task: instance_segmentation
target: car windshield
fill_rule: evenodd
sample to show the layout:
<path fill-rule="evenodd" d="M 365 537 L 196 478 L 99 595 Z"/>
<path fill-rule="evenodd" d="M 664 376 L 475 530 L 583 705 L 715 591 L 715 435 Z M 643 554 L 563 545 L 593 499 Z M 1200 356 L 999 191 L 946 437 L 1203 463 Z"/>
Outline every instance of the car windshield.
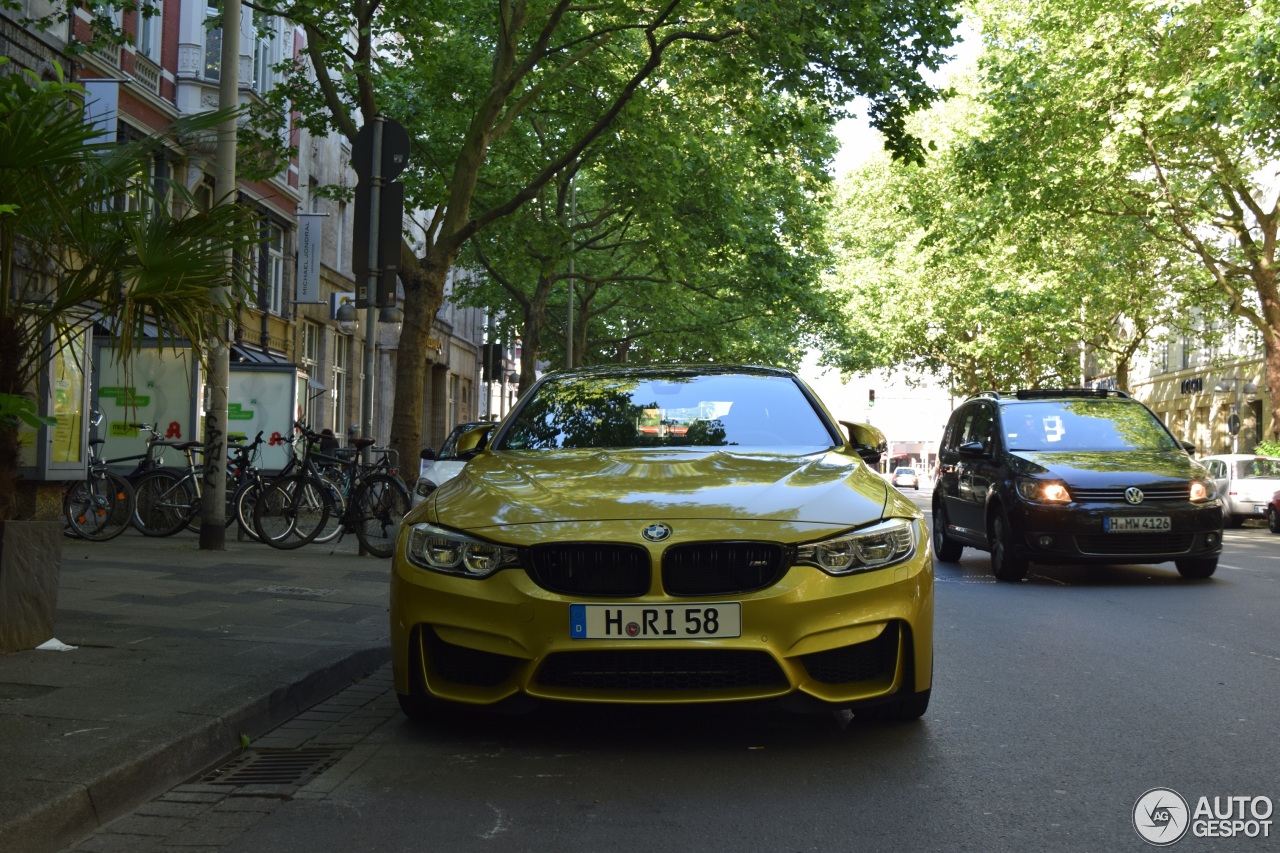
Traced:
<path fill-rule="evenodd" d="M 675 371 L 587 372 L 554 376 L 539 384 L 512 414 L 508 428 L 495 445 L 498 450 L 544 450 L 560 448 L 590 448 L 754 446 L 828 448 L 839 441 L 797 383 L 790 376 L 748 373 Z"/>
<path fill-rule="evenodd" d="M 1280 478 L 1280 459 L 1266 458 L 1256 458 L 1235 463 L 1235 477 L 1244 479 L 1253 478 L 1266 479 Z"/>
<path fill-rule="evenodd" d="M 1082 399 L 1011 403 L 1003 407 L 1002 416 L 1006 445 L 1010 451 L 1099 451 L 1168 450 L 1179 448 L 1173 438 L 1149 410 L 1136 402 L 1120 399 Z"/>
<path fill-rule="evenodd" d="M 895 474 L 900 475 L 910 476 L 915 474 L 914 469 L 910 468 L 899 468 L 895 470 Z"/>

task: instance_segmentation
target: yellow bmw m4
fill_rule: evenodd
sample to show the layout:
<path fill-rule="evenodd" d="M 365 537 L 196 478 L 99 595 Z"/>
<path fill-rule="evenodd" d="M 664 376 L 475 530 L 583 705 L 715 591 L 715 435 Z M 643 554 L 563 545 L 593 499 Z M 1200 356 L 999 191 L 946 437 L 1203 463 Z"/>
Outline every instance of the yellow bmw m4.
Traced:
<path fill-rule="evenodd" d="M 928 707 L 932 679 L 933 557 L 920 512 L 864 463 L 881 449 L 865 443 L 876 431 L 851 425 L 847 437 L 807 386 L 790 371 L 759 367 L 695 366 L 614 367 L 553 372 L 535 384 L 497 428 L 479 427 L 458 441 L 469 458 L 463 470 L 404 518 L 394 556 L 390 611 L 395 688 L 406 715 L 426 719 L 442 708 L 526 704 L 530 699 L 630 703 L 703 703 L 774 699 L 795 710 L 846 709 L 875 719 L 916 720 Z"/>

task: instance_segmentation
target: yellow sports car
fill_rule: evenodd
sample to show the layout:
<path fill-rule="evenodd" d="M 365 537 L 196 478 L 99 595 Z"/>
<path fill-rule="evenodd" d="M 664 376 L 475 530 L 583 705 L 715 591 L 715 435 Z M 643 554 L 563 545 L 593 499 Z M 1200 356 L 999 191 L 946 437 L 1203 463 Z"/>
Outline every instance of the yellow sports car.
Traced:
<path fill-rule="evenodd" d="M 638 703 L 698 703 L 775 699 L 798 711 L 847 708 L 875 719 L 910 720 L 926 712 L 932 683 L 933 557 L 920 512 L 863 462 L 880 454 L 883 435 L 851 423 L 847 437 L 807 386 L 790 371 L 755 366 L 613 366 L 551 373 L 535 384 L 491 435 L 482 426 L 458 441 L 470 458 L 463 470 L 404 518 L 394 556 L 390 610 L 395 687 L 404 713 L 419 719 L 456 706 L 523 705 L 530 699 Z"/>

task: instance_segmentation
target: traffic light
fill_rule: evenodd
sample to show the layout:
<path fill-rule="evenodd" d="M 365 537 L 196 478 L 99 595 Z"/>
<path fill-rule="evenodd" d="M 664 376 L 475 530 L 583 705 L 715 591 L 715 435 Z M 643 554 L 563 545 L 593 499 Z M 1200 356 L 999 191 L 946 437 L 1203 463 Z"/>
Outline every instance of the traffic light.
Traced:
<path fill-rule="evenodd" d="M 868 407 L 874 407 L 875 403 L 875 397 L 876 393 L 874 389 L 870 389 L 868 393 Z"/>

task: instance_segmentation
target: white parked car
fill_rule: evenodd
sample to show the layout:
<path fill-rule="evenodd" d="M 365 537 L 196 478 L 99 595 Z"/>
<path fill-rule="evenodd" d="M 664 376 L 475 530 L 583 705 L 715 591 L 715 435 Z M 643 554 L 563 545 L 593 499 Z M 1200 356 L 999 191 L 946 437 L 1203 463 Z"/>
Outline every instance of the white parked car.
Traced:
<path fill-rule="evenodd" d="M 1266 519 L 1268 505 L 1275 493 L 1280 490 L 1280 459 L 1252 454 L 1225 454 L 1204 457 L 1200 461 L 1209 471 L 1217 486 L 1218 493 L 1222 500 L 1226 527 L 1239 527 L 1246 518 Z"/>
<path fill-rule="evenodd" d="M 467 460 L 458 457 L 457 444 L 459 436 L 477 427 L 485 426 L 487 422 L 466 422 L 454 427 L 437 453 L 431 448 L 424 449 L 421 453 L 420 475 L 415 485 L 411 499 L 411 506 L 416 507 L 441 485 L 456 476 L 463 469 Z"/>
<path fill-rule="evenodd" d="M 897 467 L 891 475 L 891 484 L 896 487 L 901 488 L 908 486 L 918 490 L 920 488 L 919 475 L 916 469 L 911 467 Z"/>

